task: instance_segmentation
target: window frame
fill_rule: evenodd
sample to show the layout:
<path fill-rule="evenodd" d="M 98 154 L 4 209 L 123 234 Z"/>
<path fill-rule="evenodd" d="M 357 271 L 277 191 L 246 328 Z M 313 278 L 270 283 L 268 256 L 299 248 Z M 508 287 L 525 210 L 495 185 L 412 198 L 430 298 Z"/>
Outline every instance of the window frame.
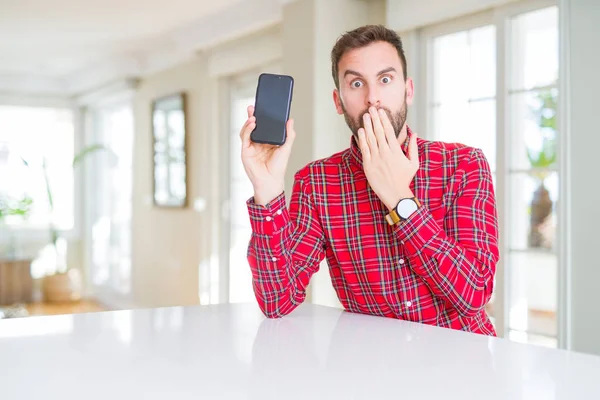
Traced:
<path fill-rule="evenodd" d="M 496 32 L 496 184 L 498 217 L 500 232 L 499 240 L 500 260 L 497 266 L 496 278 L 494 315 L 498 336 L 508 337 L 510 331 L 508 322 L 510 289 L 507 284 L 510 280 L 506 266 L 509 255 L 509 244 L 506 235 L 510 215 L 509 200 L 506 190 L 509 184 L 509 154 L 510 142 L 507 136 L 511 122 L 509 112 L 509 87 L 511 67 L 510 46 L 512 39 L 511 35 L 510 20 L 518 15 L 558 5 L 557 0 L 523 0 L 418 29 L 419 54 L 418 63 L 418 75 L 421 86 L 418 90 L 425 94 L 420 96 L 416 103 L 419 128 L 426 139 L 434 140 L 431 120 L 432 116 L 430 105 L 434 97 L 433 88 L 433 39 L 439 36 L 445 35 L 489 25 L 495 26 Z M 557 312 L 557 338 L 558 348 L 568 348 L 569 339 L 568 320 L 568 305 L 567 288 L 564 277 L 568 276 L 568 263 L 565 247 L 567 233 L 561 230 L 569 227 L 563 225 L 565 210 L 565 202 L 559 201 L 556 205 L 557 222 L 557 238 L 556 253 L 558 265 Z M 559 156 L 556 167 L 559 175 L 559 198 L 563 198 L 564 191 L 563 187 L 564 167 L 568 161 L 560 158 L 564 153 L 559 151 Z M 558 141 L 563 141 L 564 135 L 559 128 Z M 559 60 L 559 76 L 562 76 L 562 65 Z M 557 87 L 561 96 L 562 85 L 558 82 Z"/>

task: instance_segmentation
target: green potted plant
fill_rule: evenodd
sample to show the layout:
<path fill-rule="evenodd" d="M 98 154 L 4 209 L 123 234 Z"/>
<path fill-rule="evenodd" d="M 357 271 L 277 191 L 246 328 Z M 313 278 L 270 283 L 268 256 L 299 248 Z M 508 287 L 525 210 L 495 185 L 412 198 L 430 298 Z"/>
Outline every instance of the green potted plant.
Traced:
<path fill-rule="evenodd" d="M 0 194 L 0 231 L 9 229 L 6 228 L 6 218 L 19 217 L 23 219 L 27 219 L 31 212 L 31 208 L 33 201 L 31 197 L 27 195 L 23 195 L 21 198 L 17 198 L 4 194 Z M 9 238 L 8 242 L 0 253 L 0 258 L 8 259 L 15 258 L 17 250 L 12 236 L 9 231 L 8 239 Z"/>
<path fill-rule="evenodd" d="M 0 305 L 8 305 L 21 302 L 30 302 L 32 299 L 33 287 L 33 283 L 31 275 L 31 259 L 24 257 L 18 250 L 13 236 L 6 226 L 6 220 L 13 217 L 27 219 L 31 213 L 32 199 L 28 195 L 24 195 L 20 198 L 16 198 L 5 194 L 0 194 L 0 232 L 4 230 L 8 231 L 8 235 L 1 235 L 9 239 L 7 243 L 0 243 L 2 247 L 0 250 L 0 282 Z"/>
<path fill-rule="evenodd" d="M 31 197 L 27 195 L 24 195 L 19 199 L 6 195 L 0 194 L 0 222 L 4 222 L 4 218 L 11 216 L 19 216 L 26 219 L 30 214 L 33 201 Z"/>
<path fill-rule="evenodd" d="M 537 97 L 537 106 L 533 108 L 533 113 L 540 128 L 541 138 L 541 148 L 534 150 L 527 147 L 527 155 L 535 176 L 538 182 L 538 186 L 533 195 L 530 206 L 530 229 L 528 241 L 529 247 L 536 248 L 552 248 L 552 236 L 545 233 L 547 225 L 550 221 L 553 205 L 549 192 L 545 185 L 549 169 L 555 165 L 557 157 L 556 138 L 557 138 L 556 127 L 557 96 L 555 91 L 551 89 L 539 93 Z"/>

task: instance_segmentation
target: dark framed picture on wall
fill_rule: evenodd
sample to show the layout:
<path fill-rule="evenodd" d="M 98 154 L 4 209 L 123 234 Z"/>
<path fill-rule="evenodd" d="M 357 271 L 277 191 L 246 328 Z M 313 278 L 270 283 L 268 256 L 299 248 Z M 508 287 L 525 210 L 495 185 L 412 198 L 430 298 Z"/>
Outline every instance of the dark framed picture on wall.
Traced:
<path fill-rule="evenodd" d="M 154 100 L 152 106 L 153 161 L 153 199 L 154 205 L 160 207 L 183 208 L 187 206 L 187 134 L 186 111 L 186 93 L 177 93 Z"/>

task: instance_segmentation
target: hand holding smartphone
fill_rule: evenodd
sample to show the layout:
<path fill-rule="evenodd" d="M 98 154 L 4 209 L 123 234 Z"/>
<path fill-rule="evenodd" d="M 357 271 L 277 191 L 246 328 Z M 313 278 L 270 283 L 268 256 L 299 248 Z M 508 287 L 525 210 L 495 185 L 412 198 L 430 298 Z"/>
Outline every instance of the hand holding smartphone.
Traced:
<path fill-rule="evenodd" d="M 248 118 L 241 130 L 240 135 L 242 142 L 241 158 L 246 172 L 252 183 L 254 190 L 254 203 L 261 205 L 265 205 L 282 193 L 284 189 L 284 178 L 292 147 L 295 138 L 294 121 L 289 117 L 293 85 L 293 78 L 284 75 L 260 74 L 256 95 L 255 106 L 248 106 Z"/>

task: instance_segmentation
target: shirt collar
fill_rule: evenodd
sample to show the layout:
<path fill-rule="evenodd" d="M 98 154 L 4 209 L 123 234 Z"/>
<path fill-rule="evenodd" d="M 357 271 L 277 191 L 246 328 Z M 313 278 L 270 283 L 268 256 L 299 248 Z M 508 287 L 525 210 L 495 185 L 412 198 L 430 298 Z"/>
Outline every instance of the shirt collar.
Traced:
<path fill-rule="evenodd" d="M 354 162 L 360 166 L 362 166 L 362 153 L 359 147 L 356 137 L 352 133 L 351 138 L 351 149 L 350 147 L 351 154 L 351 158 Z M 412 133 L 411 129 L 407 125 L 407 136 L 404 142 L 401 147 L 405 155 L 408 155 L 408 149 Z"/>

